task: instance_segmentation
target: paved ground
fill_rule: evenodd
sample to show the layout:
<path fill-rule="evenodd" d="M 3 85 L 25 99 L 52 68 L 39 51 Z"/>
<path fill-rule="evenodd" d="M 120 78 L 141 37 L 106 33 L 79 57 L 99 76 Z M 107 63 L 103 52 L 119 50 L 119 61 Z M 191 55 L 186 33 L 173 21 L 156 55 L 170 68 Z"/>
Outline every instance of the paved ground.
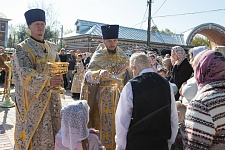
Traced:
<path fill-rule="evenodd" d="M 15 107 L 11 108 L 1 108 L 0 106 L 0 150 L 13 150 L 14 144 L 14 134 L 15 120 L 16 122 L 15 115 Z M 71 99 L 71 95 L 70 91 L 67 91 L 65 94 L 65 99 L 66 100 L 62 99 L 62 106 L 63 106 L 69 102 L 73 101 L 73 99 Z M 10 94 L 11 92 L 11 98 L 13 102 L 14 100 L 14 88 L 12 85 L 11 89 Z M 3 99 L 3 94 L 1 94 L 0 97 L 0 101 L 4 100 Z M 0 84 L 0 92 L 4 90 Z"/>

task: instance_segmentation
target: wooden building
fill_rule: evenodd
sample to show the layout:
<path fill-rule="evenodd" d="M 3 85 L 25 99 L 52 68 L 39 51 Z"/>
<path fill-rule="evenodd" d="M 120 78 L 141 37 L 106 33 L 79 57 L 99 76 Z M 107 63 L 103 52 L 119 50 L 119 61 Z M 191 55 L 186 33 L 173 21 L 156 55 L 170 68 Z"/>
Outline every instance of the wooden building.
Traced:
<path fill-rule="evenodd" d="M 180 46 L 184 47 L 186 49 L 187 47 L 184 40 L 184 35 L 182 34 L 168 34 L 156 32 L 151 32 L 150 41 L 150 47 L 151 48 L 147 47 L 147 30 L 138 29 L 120 26 L 119 29 L 118 46 L 120 47 L 124 50 L 131 53 L 135 51 L 136 50 L 145 50 L 143 51 L 150 50 L 156 51 L 159 53 L 170 53 L 170 51 L 171 47 L 179 45 Z M 76 31 L 67 35 L 63 37 L 65 44 L 66 49 L 71 50 L 75 50 L 80 49 L 82 53 L 83 52 L 94 52 L 98 45 L 102 42 L 101 27 L 105 23 L 101 23 L 83 20 L 78 19 L 75 24 L 76 26 Z"/>
<path fill-rule="evenodd" d="M 8 33 L 8 21 L 12 20 L 10 19 L 8 19 L 5 14 L 4 15 L 1 11 L 0 14 L 0 46 L 7 47 Z"/>

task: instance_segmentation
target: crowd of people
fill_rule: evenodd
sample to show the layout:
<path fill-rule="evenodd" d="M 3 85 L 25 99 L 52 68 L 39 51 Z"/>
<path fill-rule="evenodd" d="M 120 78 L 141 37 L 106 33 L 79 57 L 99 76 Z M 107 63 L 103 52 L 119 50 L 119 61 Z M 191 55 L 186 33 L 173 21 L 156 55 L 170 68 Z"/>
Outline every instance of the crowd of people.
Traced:
<path fill-rule="evenodd" d="M 13 67 L 13 78 L 15 82 L 16 121 L 15 134 L 15 149 L 20 150 L 55 150 L 96 150 L 100 149 L 115 150 L 174 150 L 225 149 L 225 144 L 224 140 L 225 132 L 225 56 L 216 50 L 212 50 L 205 46 L 193 47 L 188 53 L 180 46 L 171 47 L 171 54 L 161 56 L 151 51 L 143 52 L 138 50 L 129 57 L 118 45 L 119 25 L 101 25 L 102 41 L 92 56 L 88 53 L 81 53 L 80 49 L 67 51 L 63 47 L 58 54 L 54 50 L 56 45 L 44 39 L 45 27 L 45 12 L 40 9 L 31 9 L 24 13 L 31 36 L 18 45 L 12 61 Z M 51 93 L 51 86 L 58 86 L 64 84 L 64 88 L 71 91 L 74 101 L 61 108 L 60 93 Z M 69 62 L 68 72 L 60 77 L 49 73 L 47 62 L 56 62 L 54 61 Z"/>
<path fill-rule="evenodd" d="M 77 48 L 76 52 L 73 50 L 69 50 L 67 53 L 65 48 L 61 48 L 60 52 L 58 54 L 59 57 L 61 62 L 68 62 L 68 72 L 65 74 L 63 74 L 63 81 L 64 89 L 69 90 L 71 91 L 73 100 L 74 99 L 79 99 L 80 95 L 81 86 L 81 82 L 86 71 L 86 67 L 87 67 L 90 61 L 92 54 L 92 53 L 87 52 L 83 53 L 78 49 Z"/>

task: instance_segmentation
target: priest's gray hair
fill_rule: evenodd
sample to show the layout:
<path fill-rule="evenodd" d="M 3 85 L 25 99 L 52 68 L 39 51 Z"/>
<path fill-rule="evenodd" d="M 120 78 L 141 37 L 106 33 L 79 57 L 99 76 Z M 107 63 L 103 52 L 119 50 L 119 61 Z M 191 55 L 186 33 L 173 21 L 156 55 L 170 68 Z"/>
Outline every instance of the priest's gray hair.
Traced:
<path fill-rule="evenodd" d="M 146 54 L 142 52 L 137 52 L 139 53 L 133 53 L 130 58 L 130 66 L 132 65 L 136 65 L 135 66 L 141 69 L 150 68 L 151 68 L 151 60 Z"/>

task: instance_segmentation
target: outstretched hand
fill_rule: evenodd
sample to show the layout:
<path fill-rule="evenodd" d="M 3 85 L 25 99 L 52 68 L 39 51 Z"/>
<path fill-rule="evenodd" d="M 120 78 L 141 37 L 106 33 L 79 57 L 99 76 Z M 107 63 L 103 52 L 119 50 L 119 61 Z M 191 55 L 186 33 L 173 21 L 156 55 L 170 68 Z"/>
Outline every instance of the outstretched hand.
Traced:
<path fill-rule="evenodd" d="M 110 77 L 111 73 L 108 72 L 108 70 L 100 70 L 99 77 L 103 79 L 111 78 Z"/>

